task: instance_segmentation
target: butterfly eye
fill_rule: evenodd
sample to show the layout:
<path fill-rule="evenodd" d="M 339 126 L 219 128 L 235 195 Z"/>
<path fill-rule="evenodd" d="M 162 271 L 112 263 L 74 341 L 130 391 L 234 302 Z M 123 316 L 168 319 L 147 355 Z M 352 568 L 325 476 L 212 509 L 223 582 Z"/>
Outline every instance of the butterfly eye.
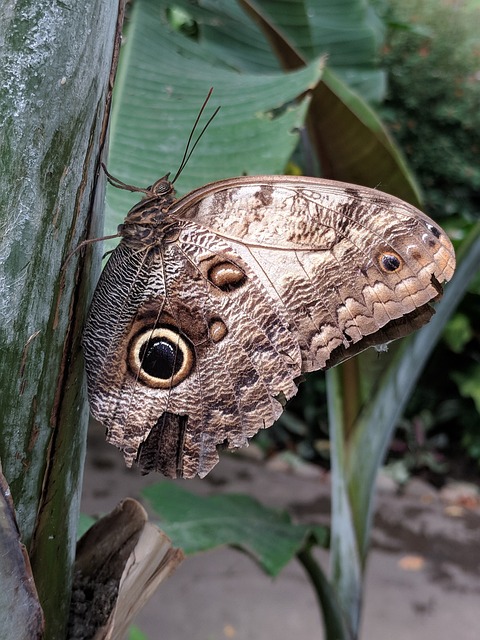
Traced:
<path fill-rule="evenodd" d="M 379 264 L 383 271 L 388 272 L 394 272 L 399 270 L 402 265 L 402 261 L 400 257 L 396 253 L 392 252 L 382 252 L 379 257 Z"/>
<path fill-rule="evenodd" d="M 192 370 L 194 363 L 194 349 L 190 342 L 173 327 L 161 326 L 153 330 L 149 328 L 143 331 L 134 338 L 129 349 L 129 365 L 134 375 L 149 387 L 166 389 L 174 387 L 187 378 Z"/>

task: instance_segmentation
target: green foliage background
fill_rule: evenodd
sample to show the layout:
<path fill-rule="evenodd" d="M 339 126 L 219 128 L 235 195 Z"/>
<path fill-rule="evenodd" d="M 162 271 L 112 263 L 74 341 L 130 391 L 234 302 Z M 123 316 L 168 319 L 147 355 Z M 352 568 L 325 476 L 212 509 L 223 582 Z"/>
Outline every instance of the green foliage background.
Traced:
<path fill-rule="evenodd" d="M 480 69 L 480 6 L 478 2 L 451 3 L 428 0 L 419 3 L 409 0 L 376 3 L 387 28 L 386 37 L 380 61 L 388 76 L 388 91 L 380 112 L 405 153 L 422 187 L 426 210 L 445 226 L 454 240 L 461 241 L 480 218 Z M 410 420 L 420 419 L 433 447 L 440 453 L 457 460 L 453 465 L 442 466 L 445 471 L 477 474 L 480 460 L 480 274 L 478 271 L 458 311 L 447 326 L 444 337 L 426 369 L 407 410 Z M 475 466 L 458 460 L 466 454 L 475 462 Z"/>
<path fill-rule="evenodd" d="M 480 9 L 477 3 L 450 3 L 431 0 L 401 2 L 391 0 L 372 3 L 385 27 L 385 39 L 379 50 L 379 65 L 386 75 L 386 93 L 376 106 L 383 119 L 405 154 L 422 190 L 424 209 L 445 226 L 457 246 L 480 219 L 480 41 Z M 389 457 L 397 470 L 401 468 L 401 479 L 406 479 L 411 472 L 426 472 L 430 480 L 441 482 L 446 473 L 477 477 L 480 462 L 480 271 L 473 280 L 457 312 L 448 324 L 443 337 L 425 370 L 407 408 Z M 317 377 L 306 382 L 272 433 L 263 433 L 259 435 L 266 448 L 294 448 L 303 458 L 328 461 L 328 429 L 326 407 L 317 400 L 326 391 L 322 378 Z"/>

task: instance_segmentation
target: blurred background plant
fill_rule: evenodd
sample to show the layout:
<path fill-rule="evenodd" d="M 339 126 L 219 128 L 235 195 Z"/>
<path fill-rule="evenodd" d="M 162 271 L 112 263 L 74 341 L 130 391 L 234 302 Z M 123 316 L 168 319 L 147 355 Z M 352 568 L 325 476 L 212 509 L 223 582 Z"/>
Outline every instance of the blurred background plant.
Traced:
<path fill-rule="evenodd" d="M 440 221 L 454 241 L 460 242 L 480 217 L 480 29 L 479 2 L 439 2 L 435 0 L 376 0 L 373 4 L 386 29 L 379 65 L 387 74 L 386 98 L 375 106 L 403 151 L 421 186 L 426 211 Z M 441 484 L 447 474 L 460 478 L 479 478 L 480 462 L 480 270 L 455 314 L 448 323 L 442 338 L 421 377 L 391 447 L 387 466 L 397 470 L 395 477 L 403 482 L 413 473 L 420 473 L 435 484 Z M 326 393 L 322 377 L 309 376 L 273 430 L 261 434 L 257 440 L 269 455 L 279 447 L 295 451 L 304 459 L 328 466 L 327 425 L 326 405 L 318 403 L 319 395 Z"/>
<path fill-rule="evenodd" d="M 381 64 L 388 74 L 388 94 L 380 112 L 405 153 L 422 187 L 427 210 L 444 224 L 454 239 L 462 239 L 472 223 L 480 219 L 480 206 L 480 19 L 478 2 L 440 2 L 429 0 L 420 2 L 379 2 L 378 6 L 388 29 Z M 452 459 L 452 465 L 442 467 L 452 473 L 470 475 L 473 470 L 468 458 L 475 462 L 477 474 L 480 461 L 480 271 L 470 286 L 458 310 L 448 324 L 441 343 L 426 369 L 407 411 L 407 416 L 413 416 L 421 405 L 430 412 L 428 431 L 436 438 L 440 435 L 449 446 L 443 449 Z"/>

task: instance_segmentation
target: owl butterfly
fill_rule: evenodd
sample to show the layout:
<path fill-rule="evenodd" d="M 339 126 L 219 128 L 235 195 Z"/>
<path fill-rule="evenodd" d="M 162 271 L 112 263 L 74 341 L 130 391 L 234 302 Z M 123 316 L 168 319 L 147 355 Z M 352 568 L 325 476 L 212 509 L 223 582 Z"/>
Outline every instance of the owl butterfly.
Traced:
<path fill-rule="evenodd" d="M 91 412 L 107 429 L 107 440 L 121 449 L 129 467 L 135 460 L 145 472 L 156 470 L 170 477 L 205 476 L 218 461 L 217 447 L 242 448 L 259 429 L 269 427 L 281 415 L 285 402 L 296 393 L 298 379 L 305 372 L 331 367 L 373 345 L 383 344 L 423 326 L 434 312 L 429 303 L 442 295 L 441 283 L 450 279 L 456 266 L 453 248 L 445 232 L 422 212 L 394 197 L 369 188 L 309 177 L 275 176 L 238 177 L 207 184 L 176 200 L 173 186 L 166 176 L 144 191 L 144 198 L 130 210 L 119 232 L 123 240 L 113 252 L 101 276 L 92 301 L 83 339 Z"/>

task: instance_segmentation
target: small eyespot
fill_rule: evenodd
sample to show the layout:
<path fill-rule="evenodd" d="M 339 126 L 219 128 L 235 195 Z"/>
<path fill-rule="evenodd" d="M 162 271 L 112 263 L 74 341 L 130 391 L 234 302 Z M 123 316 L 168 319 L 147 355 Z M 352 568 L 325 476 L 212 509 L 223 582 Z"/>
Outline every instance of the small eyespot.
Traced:
<path fill-rule="evenodd" d="M 217 343 L 224 339 L 228 332 L 227 326 L 225 324 L 220 318 L 215 318 L 209 321 L 209 332 L 211 340 L 215 343 Z"/>
<path fill-rule="evenodd" d="M 207 276 L 209 281 L 215 286 L 225 292 L 232 291 L 242 286 L 245 282 L 247 278 L 243 270 L 237 265 L 229 261 L 225 261 L 214 265 L 209 270 Z"/>
<path fill-rule="evenodd" d="M 394 272 L 399 270 L 402 265 L 402 260 L 398 255 L 393 252 L 382 252 L 379 257 L 379 264 L 383 271 L 390 272 Z"/>
<path fill-rule="evenodd" d="M 130 369 L 135 376 L 149 387 L 166 389 L 174 387 L 187 378 L 194 366 L 194 348 L 188 339 L 178 331 L 177 327 L 160 326 L 154 329 L 148 328 L 143 330 L 134 337 L 130 345 L 128 358 Z"/>
<path fill-rule="evenodd" d="M 441 234 L 440 230 L 438 228 L 433 225 L 429 223 L 426 223 L 426 226 L 437 239 L 440 238 Z"/>
<path fill-rule="evenodd" d="M 136 455 L 137 451 L 137 448 L 132 446 L 127 446 L 123 448 L 123 452 L 127 455 L 129 456 L 133 456 Z"/>

